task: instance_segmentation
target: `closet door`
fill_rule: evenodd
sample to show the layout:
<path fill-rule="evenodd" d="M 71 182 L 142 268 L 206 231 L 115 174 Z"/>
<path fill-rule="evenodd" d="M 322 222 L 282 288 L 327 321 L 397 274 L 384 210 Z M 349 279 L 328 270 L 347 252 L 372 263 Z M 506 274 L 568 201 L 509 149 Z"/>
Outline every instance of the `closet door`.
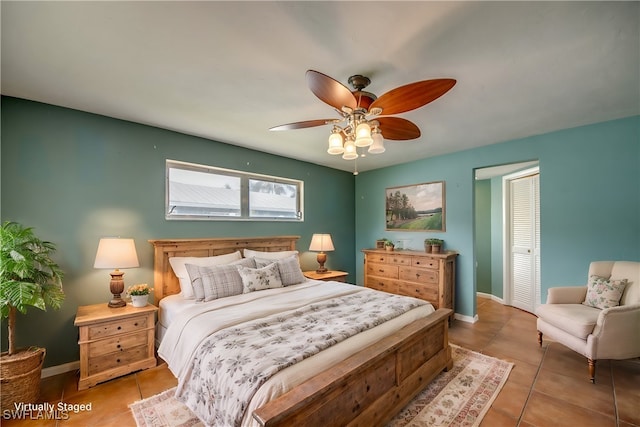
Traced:
<path fill-rule="evenodd" d="M 510 241 L 511 245 L 510 256 L 510 287 L 511 305 L 529 312 L 534 312 L 536 307 L 540 304 L 540 232 L 539 207 L 539 175 L 536 174 L 510 180 Z"/>

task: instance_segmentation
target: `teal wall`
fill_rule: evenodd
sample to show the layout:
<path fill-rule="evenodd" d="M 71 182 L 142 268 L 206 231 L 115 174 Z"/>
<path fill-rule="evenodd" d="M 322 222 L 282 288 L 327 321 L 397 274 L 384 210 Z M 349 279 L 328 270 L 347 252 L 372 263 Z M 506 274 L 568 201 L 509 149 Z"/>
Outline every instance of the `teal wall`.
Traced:
<path fill-rule="evenodd" d="M 475 183 L 475 245 L 476 261 L 477 265 L 476 270 L 476 276 L 477 292 L 492 294 L 492 229 L 491 180 L 487 179 L 485 180 L 477 180 Z"/>
<path fill-rule="evenodd" d="M 377 170 L 360 173 L 356 178 L 356 248 L 372 247 L 377 238 L 409 239 L 408 247 L 421 250 L 423 240 L 430 236 L 444 239 L 446 248 L 459 251 L 457 267 L 456 312 L 470 317 L 476 314 L 476 288 L 474 268 L 474 169 L 523 161 L 538 160 L 540 165 L 541 211 L 541 287 L 545 297 L 548 288 L 558 284 L 584 284 L 589 263 L 594 260 L 627 260 L 640 261 L 640 116 L 564 130 L 417 161 Z M 446 181 L 446 232 L 385 232 L 384 216 L 385 188 L 441 180 Z M 363 256 L 357 251 L 357 282 L 363 281 Z"/>
<path fill-rule="evenodd" d="M 313 232 L 331 232 L 337 250 L 328 256 L 328 267 L 349 271 L 351 282 L 363 283 L 363 248 L 372 247 L 377 238 L 407 239 L 407 247 L 422 250 L 425 237 L 444 238 L 446 248 L 458 250 L 456 312 L 468 316 L 476 315 L 474 262 L 475 204 L 474 168 L 539 159 L 541 175 L 542 279 L 543 296 L 551 285 L 584 283 L 589 261 L 600 259 L 640 260 L 640 116 L 565 130 L 367 172 L 355 176 L 349 173 L 147 126 L 4 96 L 1 103 L 1 145 L 0 219 L 18 221 L 35 228 L 40 237 L 57 243 L 56 258 L 66 272 L 64 287 L 67 298 L 62 310 L 44 313 L 34 309 L 18 319 L 18 345 L 40 345 L 48 348 L 46 367 L 78 360 L 77 331 L 72 322 L 78 306 L 109 301 L 108 272 L 92 268 L 99 237 L 116 235 L 134 237 L 142 267 L 125 271 L 126 283 L 152 282 L 152 251 L 147 239 L 158 238 L 300 234 L 298 248 L 302 253 L 303 268 L 315 269 L 315 255 L 306 251 Z M 202 221 L 165 221 L 164 216 L 164 163 L 166 158 L 261 173 L 305 180 L 305 221 L 301 223 Z M 384 231 L 384 188 L 442 180 L 446 181 L 446 231 L 441 233 Z M 494 253 L 499 231 L 492 213 L 492 294 L 501 296 L 501 283 L 494 282 L 502 263 Z M 496 180 L 491 180 L 492 211 L 497 204 Z"/>
<path fill-rule="evenodd" d="M 78 305 L 108 302 L 109 271 L 92 269 L 99 238 L 105 236 L 131 237 L 135 240 L 141 268 L 126 270 L 125 283 L 152 283 L 152 248 L 147 239 L 187 237 L 229 237 L 287 235 L 299 235 L 298 249 L 302 254 L 303 269 L 316 269 L 315 254 L 307 251 L 313 232 L 331 233 L 336 250 L 328 254 L 327 267 L 347 271 L 355 278 L 354 209 L 354 178 L 349 173 L 156 128 L 68 109 L 3 96 L 1 103 L 1 193 L 0 216 L 2 221 L 11 220 L 33 227 L 40 238 L 54 242 L 58 248 L 55 257 L 65 272 L 64 288 L 67 298 L 62 309 L 45 313 L 35 309 L 18 318 L 18 346 L 39 345 L 47 348 L 45 367 L 78 360 L 77 329 L 72 325 Z M 165 159 L 171 159 L 304 180 L 305 222 L 166 221 L 164 217 Z M 3 350 L 7 347 L 6 338 L 1 341 Z M 6 337 L 3 323 L 2 336 Z"/>

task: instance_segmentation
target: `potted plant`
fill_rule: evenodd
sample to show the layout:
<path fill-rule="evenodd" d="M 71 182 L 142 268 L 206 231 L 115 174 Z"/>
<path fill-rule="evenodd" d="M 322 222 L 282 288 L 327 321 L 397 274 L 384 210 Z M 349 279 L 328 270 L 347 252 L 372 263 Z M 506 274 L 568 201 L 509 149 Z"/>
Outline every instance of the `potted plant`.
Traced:
<path fill-rule="evenodd" d="M 148 300 L 148 296 L 152 290 L 147 284 L 136 284 L 128 287 L 127 294 L 131 297 L 132 305 L 135 307 L 146 307 Z"/>
<path fill-rule="evenodd" d="M 64 299 L 62 284 L 63 273 L 60 268 L 50 257 L 56 248 L 53 243 L 41 240 L 35 236 L 32 228 L 27 228 L 16 222 L 7 221 L 0 226 L 0 313 L 3 319 L 7 319 L 8 335 L 8 351 L 0 354 L 0 380 L 2 385 L 1 410 L 13 408 L 13 402 L 35 402 L 39 396 L 41 370 L 46 352 L 44 348 L 32 347 L 25 349 L 16 349 L 16 323 L 17 311 L 25 315 L 28 307 L 33 307 L 46 311 L 46 307 L 60 308 Z"/>
<path fill-rule="evenodd" d="M 442 251 L 442 247 L 444 242 L 443 240 L 434 238 L 435 239 L 430 239 L 431 241 L 431 252 L 434 253 L 439 253 Z"/>
<path fill-rule="evenodd" d="M 393 251 L 395 246 L 393 242 L 389 240 L 386 240 L 384 244 L 385 248 L 385 250 L 389 251 Z"/>

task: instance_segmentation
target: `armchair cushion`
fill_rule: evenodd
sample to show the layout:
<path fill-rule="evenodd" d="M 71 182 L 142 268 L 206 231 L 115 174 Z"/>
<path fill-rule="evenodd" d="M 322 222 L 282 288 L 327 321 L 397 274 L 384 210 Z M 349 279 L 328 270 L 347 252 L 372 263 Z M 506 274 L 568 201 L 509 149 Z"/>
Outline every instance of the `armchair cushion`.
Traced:
<path fill-rule="evenodd" d="M 545 304 L 538 307 L 535 312 L 537 316 L 553 326 L 585 341 L 588 336 L 592 333 L 602 310 L 581 304 Z"/>
<path fill-rule="evenodd" d="M 595 308 L 604 309 L 618 306 L 627 283 L 627 279 L 616 280 L 612 280 L 595 275 L 591 275 L 588 280 L 586 297 L 582 304 Z"/>

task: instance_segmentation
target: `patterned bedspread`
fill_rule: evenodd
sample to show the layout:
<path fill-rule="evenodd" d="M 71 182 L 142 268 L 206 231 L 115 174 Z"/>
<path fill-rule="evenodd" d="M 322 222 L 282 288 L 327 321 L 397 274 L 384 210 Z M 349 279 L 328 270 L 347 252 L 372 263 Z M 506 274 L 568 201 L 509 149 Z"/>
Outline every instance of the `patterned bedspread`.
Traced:
<path fill-rule="evenodd" d="M 236 426 L 240 425 L 251 398 L 262 384 L 279 371 L 352 336 L 396 317 L 414 308 L 427 303 L 422 301 L 363 289 L 362 291 L 314 303 L 295 309 L 256 319 L 217 331 L 204 340 L 195 353 L 187 376 L 178 385 L 176 397 L 183 402 L 207 424 L 217 426 Z"/>

